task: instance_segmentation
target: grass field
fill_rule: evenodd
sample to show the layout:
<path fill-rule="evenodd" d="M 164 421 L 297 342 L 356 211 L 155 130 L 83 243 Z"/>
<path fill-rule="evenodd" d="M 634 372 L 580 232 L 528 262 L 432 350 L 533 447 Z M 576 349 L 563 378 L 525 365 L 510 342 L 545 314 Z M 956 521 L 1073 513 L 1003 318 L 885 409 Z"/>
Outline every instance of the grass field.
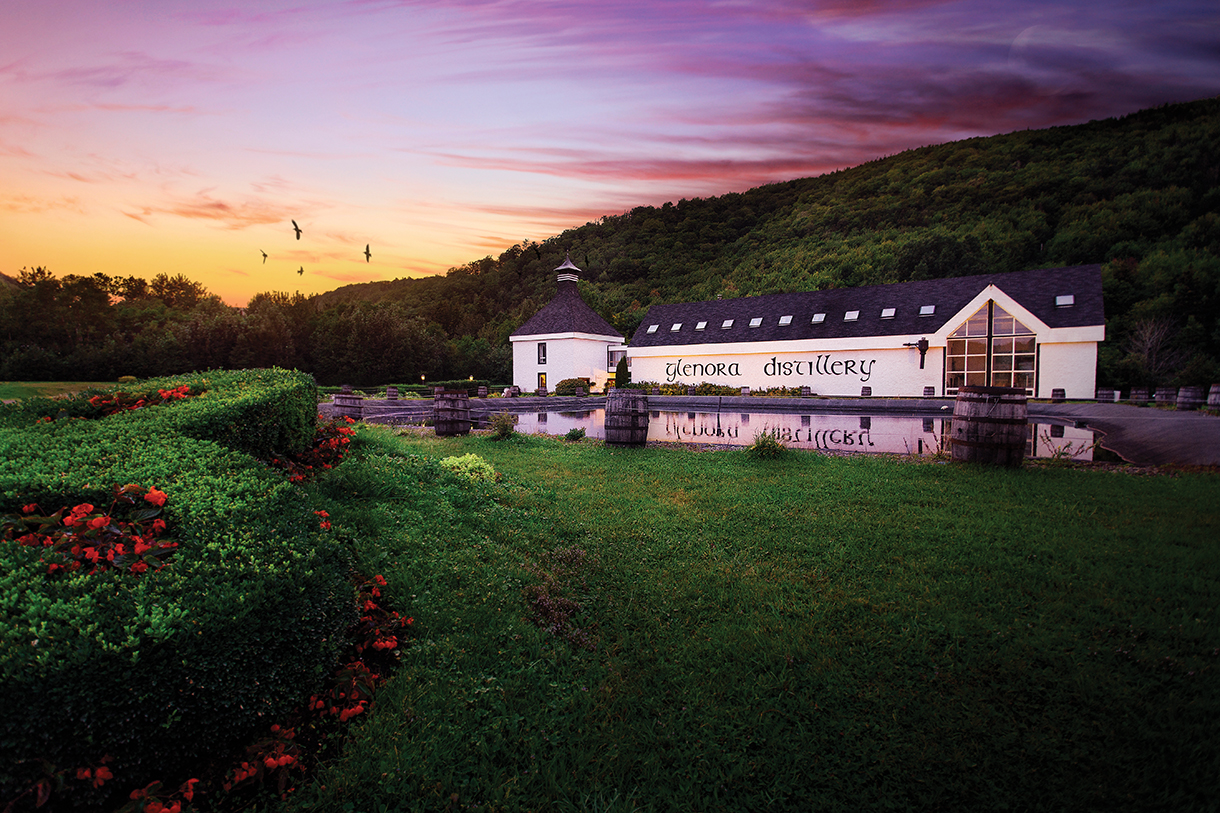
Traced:
<path fill-rule="evenodd" d="M 78 392 L 92 388 L 103 388 L 116 386 L 115 382 L 69 382 L 57 381 L 55 382 L 0 382 L 0 401 L 37 397 L 49 397 Z"/>
<path fill-rule="evenodd" d="M 288 809 L 339 811 L 442 810 L 1204 810 L 1220 799 L 1220 619 L 1220 478 L 1213 475 L 1147 476 L 1049 466 L 1016 470 L 797 453 L 760 461 L 740 451 L 622 450 L 539 437 L 434 439 L 365 427 L 357 452 L 313 493 L 369 572 L 384 573 L 399 611 L 414 617 L 415 638 L 402 648 L 402 665 L 341 757 L 290 798 Z M 441 471 L 438 459 L 479 454 L 501 474 L 499 483 L 469 482 Z"/>

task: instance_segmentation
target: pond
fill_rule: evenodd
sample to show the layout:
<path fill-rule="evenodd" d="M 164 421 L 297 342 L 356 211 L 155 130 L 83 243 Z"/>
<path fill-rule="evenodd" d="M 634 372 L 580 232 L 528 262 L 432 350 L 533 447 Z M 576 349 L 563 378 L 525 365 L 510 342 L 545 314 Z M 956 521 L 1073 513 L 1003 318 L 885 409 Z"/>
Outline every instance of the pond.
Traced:
<path fill-rule="evenodd" d="M 933 455 L 940 451 L 949 452 L 950 418 L 893 415 L 742 413 L 736 412 L 652 411 L 649 416 L 648 441 L 682 442 L 750 446 L 758 434 L 773 433 L 789 448 L 825 451 Z M 1030 422 L 1026 451 L 1026 457 L 1064 457 L 1084 461 L 1094 460 L 1094 430 L 1059 424 Z M 588 437 L 604 438 L 604 409 L 573 412 L 530 412 L 518 414 L 518 432 L 563 436 L 573 429 L 583 429 Z"/>

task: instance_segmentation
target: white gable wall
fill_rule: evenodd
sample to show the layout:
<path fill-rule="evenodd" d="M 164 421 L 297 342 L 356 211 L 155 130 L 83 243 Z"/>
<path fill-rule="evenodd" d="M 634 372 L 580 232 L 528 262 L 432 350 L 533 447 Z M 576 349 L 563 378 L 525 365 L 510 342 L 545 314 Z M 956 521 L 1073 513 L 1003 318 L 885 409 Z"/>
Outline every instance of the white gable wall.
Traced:
<path fill-rule="evenodd" d="M 538 373 L 546 373 L 547 389 L 552 391 L 560 381 L 571 378 L 588 378 L 593 386 L 600 389 L 614 372 L 608 370 L 608 348 L 622 346 L 622 337 L 570 332 L 566 333 L 542 334 L 510 337 L 513 351 L 513 384 L 525 391 L 532 391 L 538 387 Z M 547 346 L 546 364 L 539 364 L 538 344 L 545 342 Z"/>

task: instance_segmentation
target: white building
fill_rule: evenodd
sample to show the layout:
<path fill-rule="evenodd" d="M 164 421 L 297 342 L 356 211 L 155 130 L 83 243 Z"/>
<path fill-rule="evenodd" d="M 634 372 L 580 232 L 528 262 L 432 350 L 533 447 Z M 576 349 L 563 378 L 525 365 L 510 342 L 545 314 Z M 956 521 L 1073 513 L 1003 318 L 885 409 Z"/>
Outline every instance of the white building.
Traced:
<path fill-rule="evenodd" d="M 859 396 L 866 387 L 880 397 L 920 396 L 931 386 L 937 395 L 952 395 L 963 385 L 1021 387 L 1032 397 L 1050 398 L 1054 389 L 1064 389 L 1066 398 L 1094 398 L 1098 344 L 1105 335 L 1100 265 L 1088 265 L 872 286 L 654 306 L 649 310 L 628 347 L 633 381 L 697 384 L 703 382 L 755 388 L 808 386 L 819 395 Z M 523 333 L 533 320 L 514 335 L 514 378 L 528 379 Z M 603 368 L 610 335 L 599 336 Z M 592 350 L 579 363 L 593 365 Z M 553 350 L 551 365 L 560 362 Z"/>
<path fill-rule="evenodd" d="M 510 336 L 513 352 L 513 384 L 525 392 L 545 387 L 551 389 L 562 380 L 575 378 L 585 380 L 593 388 L 603 388 L 618 358 L 611 358 L 610 348 L 616 348 L 622 354 L 624 337 L 583 301 L 578 290 L 579 269 L 568 258 L 558 269 L 558 283 L 556 296 Z"/>

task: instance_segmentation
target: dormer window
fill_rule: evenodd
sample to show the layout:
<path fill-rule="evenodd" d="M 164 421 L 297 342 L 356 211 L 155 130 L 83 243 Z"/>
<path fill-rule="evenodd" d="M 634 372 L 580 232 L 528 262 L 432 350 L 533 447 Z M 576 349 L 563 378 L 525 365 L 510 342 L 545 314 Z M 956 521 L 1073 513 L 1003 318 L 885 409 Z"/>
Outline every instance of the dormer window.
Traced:
<path fill-rule="evenodd" d="M 722 322 L 721 329 L 728 329 L 733 326 L 734 320 L 732 319 L 727 319 Z"/>
<path fill-rule="evenodd" d="M 680 330 L 682 326 L 682 323 L 675 323 L 670 327 L 671 332 L 675 332 Z"/>
<path fill-rule="evenodd" d="M 859 314 L 859 310 L 855 310 L 851 311 L 847 311 L 844 316 L 844 321 L 854 321 L 858 320 Z"/>
<path fill-rule="evenodd" d="M 919 316 L 927 316 L 934 315 L 936 307 L 933 303 L 933 305 L 924 305 L 920 307 Z"/>
<path fill-rule="evenodd" d="M 815 313 L 812 318 L 811 324 L 819 324 L 824 322 L 826 315 L 825 313 Z"/>
<path fill-rule="evenodd" d="M 896 312 L 896 308 L 883 308 L 880 315 L 880 318 L 885 319 L 889 319 L 894 318 Z"/>
<path fill-rule="evenodd" d="M 655 333 L 659 328 L 659 324 L 654 324 L 649 326 L 646 332 L 649 334 Z"/>
<path fill-rule="evenodd" d="M 793 318 L 792 315 L 785 315 L 780 317 L 779 322 L 778 321 L 779 326 L 787 326 L 791 324 Z"/>
<path fill-rule="evenodd" d="M 751 318 L 749 325 L 750 328 L 757 328 L 761 326 L 762 321 L 762 317 Z"/>
<path fill-rule="evenodd" d="M 1056 296 L 1055 304 L 1057 308 L 1072 307 L 1074 306 L 1074 295 L 1070 294 L 1065 295 L 1060 295 Z"/>
<path fill-rule="evenodd" d="M 702 331 L 706 328 L 707 322 L 705 321 L 699 321 L 697 324 L 695 329 L 698 331 Z"/>

